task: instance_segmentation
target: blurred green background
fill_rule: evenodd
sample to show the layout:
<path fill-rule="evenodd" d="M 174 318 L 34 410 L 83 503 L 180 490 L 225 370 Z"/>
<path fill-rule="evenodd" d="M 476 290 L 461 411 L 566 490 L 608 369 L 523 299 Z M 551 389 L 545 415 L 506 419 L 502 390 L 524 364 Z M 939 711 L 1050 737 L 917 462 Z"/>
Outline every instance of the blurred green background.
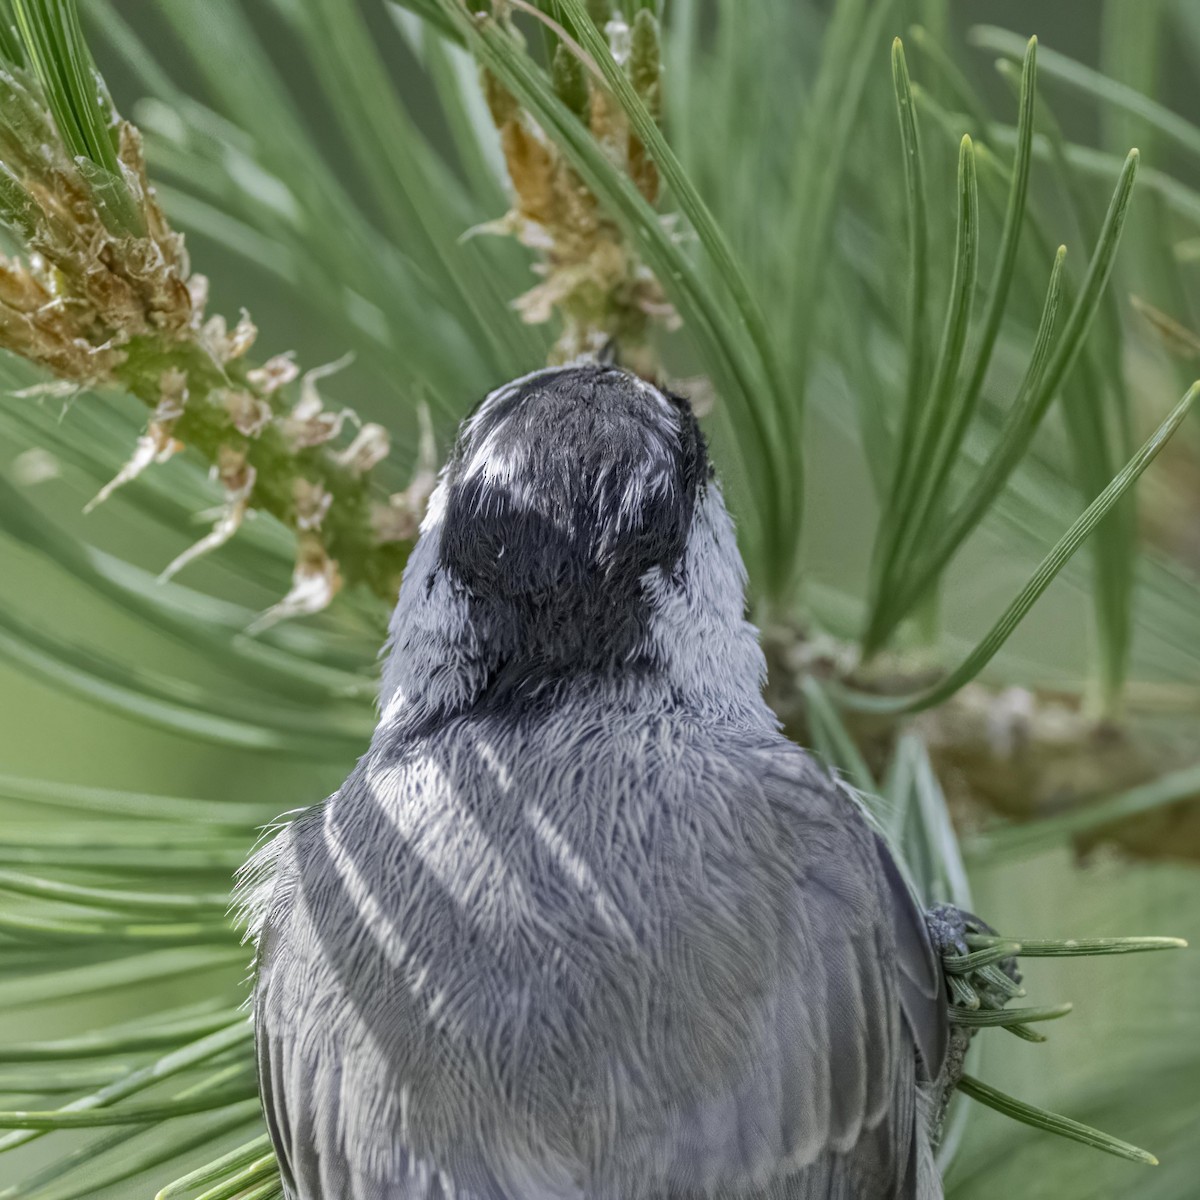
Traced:
<path fill-rule="evenodd" d="M 216 787 L 275 801 L 283 808 L 323 797 L 342 777 L 335 771 L 315 779 L 312 767 L 204 749 L 189 741 L 152 732 L 30 681 L 0 662 L 0 698 L 5 714 L 5 768 L 13 774 L 54 777 L 146 791 L 207 795 Z M 860 585 L 876 509 L 854 432 L 818 406 L 810 431 L 810 573 L 849 590 Z M 210 278 L 214 311 L 232 314 L 246 306 L 260 329 L 258 346 L 266 353 L 301 345 L 306 363 L 332 362 L 344 353 L 344 342 L 307 309 L 296 305 L 288 289 L 208 237 L 188 234 L 193 264 Z M 201 655 L 190 655 L 83 594 L 73 596 L 53 570 L 32 554 L 5 546 L 4 593 L 114 653 L 188 675 L 205 669 Z M 975 1 L 947 6 L 968 76 L 999 106 L 1012 98 L 992 68 L 993 55 L 967 46 L 966 31 L 977 24 L 994 24 L 1022 33 L 1037 33 L 1042 44 L 1097 67 L 1100 61 L 1100 6 L 1090 0 L 1062 0 L 1050 5 L 1014 0 Z M 69 475 L 38 486 L 37 501 L 47 512 L 123 557 L 157 573 L 179 550 L 178 544 L 153 524 L 113 505 L 100 507 L 83 521 L 79 511 L 95 490 Z M 1048 672 L 1077 673 L 1083 661 L 1087 624 L 1081 590 L 1064 582 L 1047 595 L 1017 634 L 1013 646 Z M 263 34 L 263 45 L 285 79 L 322 156 L 346 173 L 345 148 L 319 94 L 309 85 L 311 67 L 269 5 L 248 4 L 245 12 Z M 1001 555 L 994 543 L 966 550 L 976 560 L 956 578 L 946 606 L 949 629 L 966 637 L 979 632 L 978 604 L 1007 595 L 1026 577 L 1040 546 L 1020 556 L 1006 540 Z M 120 0 L 113 7 L 140 31 L 167 73 L 183 87 L 203 90 L 155 0 Z M 1158 49 L 1162 96 L 1171 107 L 1200 124 L 1200 100 L 1193 49 L 1166 36 Z M 360 388 L 357 363 L 329 383 L 329 392 L 352 403 L 363 418 L 390 424 L 400 412 L 408 422 L 409 396 L 375 386 Z M 130 113 L 145 91 L 101 37 L 92 36 L 93 49 L 119 109 Z M 1055 111 L 1072 140 L 1095 143 L 1100 131 L 1095 106 L 1066 91 L 1056 95 Z M 420 97 L 421 83 L 403 70 L 409 59 L 384 17 L 374 13 L 374 23 L 390 48 L 398 87 L 428 102 L 429 123 L 436 129 L 439 117 L 431 99 Z M 951 195 L 931 189 L 945 226 L 952 222 Z M 1187 162 L 1172 165 L 1184 178 L 1200 179 L 1200 168 Z M 440 446 L 447 446 L 448 422 L 441 421 Z M 881 75 L 886 71 L 885 47 L 879 47 Z M 464 396 L 464 410 L 478 397 Z"/>
<path fill-rule="evenodd" d="M 1182 1200 L 1197 1193 L 1200 1165 L 1200 959 L 1194 953 L 1032 964 L 1026 969 L 1032 1003 L 1075 1000 L 1075 1014 L 1050 1028 L 1048 1045 L 1030 1046 L 998 1031 L 988 1034 L 978 1075 L 1013 1094 L 1101 1126 L 1156 1153 L 1163 1165 L 1150 1171 L 1026 1129 L 977 1109 L 949 1179 L 949 1195 L 971 1200 L 1019 1196 Z M 353 759 L 245 752 L 150 728 L 0 663 L 0 773 L 138 792 L 251 802 L 268 815 L 315 802 L 337 787 Z M 968 861 L 977 911 L 1005 933 L 1040 937 L 1162 932 L 1200 941 L 1200 864 L 1142 862 L 1102 847 L 1083 861 L 1061 844 L 1027 855 Z M 842 595 L 862 593 L 878 508 L 845 392 L 854 383 L 818 376 L 810 391 L 805 576 Z M 214 695 L 255 696 L 224 667 L 76 586 L 46 559 L 6 539 L 0 543 L 0 602 L 107 656 L 196 684 Z M 1102 17 L 1115 25 L 1120 4 L 1078 0 L 971 0 L 914 6 L 908 17 L 946 23 L 952 56 L 992 109 L 1012 122 L 1013 94 L 967 34 L 977 24 L 1000 25 L 1091 66 L 1108 70 Z M 993 522 L 966 548 L 941 597 L 944 642 L 955 661 L 1028 576 L 1048 542 L 1080 509 L 1075 489 L 1063 483 L 1061 509 L 1022 529 L 1011 519 Z M 344 335 L 292 289 L 211 234 L 188 232 L 192 263 L 212 281 L 212 312 L 251 311 L 260 331 L 256 354 L 299 348 L 306 366 L 336 360 L 345 350 Z M 1081 559 L 1037 606 L 992 669 L 996 683 L 1037 683 L 1085 675 L 1092 637 L 1088 572 Z M 64 461 L 56 475 L 28 488 L 40 511 L 93 544 L 155 574 L 181 550 L 179 539 L 132 504 L 113 501 L 84 518 L 79 511 L 95 490 L 92 480 Z M 287 87 L 316 149 L 355 195 L 360 176 L 324 95 L 313 83 L 313 61 L 280 14 L 290 5 L 246 2 L 241 7 Z M 1200 127 L 1200 4 L 1124 0 L 1127 8 L 1161 13 L 1160 29 L 1148 53 L 1157 100 Z M 394 458 L 394 479 L 403 482 L 413 461 L 413 394 L 362 358 L 322 386 L 331 401 L 351 404 L 364 419 L 403 429 Z M 164 10 L 167 4 L 205 11 L 205 0 L 117 0 L 112 6 L 138 33 L 168 77 L 185 92 L 204 96 L 212 91 Z M 1121 298 L 1138 287 L 1194 330 L 1197 261 L 1183 267 L 1182 308 L 1147 278 L 1160 226 L 1143 187 L 1122 254 Z M 127 993 L 101 993 L 0 1014 L 2 1038 L 43 1038 L 129 1016 Z M 1149 629 L 1139 609 L 1134 624 L 1134 679 L 1196 688 L 1200 626 Z M 382 6 L 362 5 L 399 93 L 436 146 L 448 137 L 435 97 Z M 1087 146 L 1141 143 L 1137 120 L 1103 113 L 1092 100 L 1044 82 L 1068 140 Z M 287 587 L 285 558 L 270 561 L 263 584 L 250 584 L 221 550 L 185 581 L 253 608 L 267 608 Z M 1183 466 L 1171 477 L 1147 478 L 1149 489 L 1181 487 L 1184 510 L 1169 544 L 1182 585 L 1195 590 L 1200 559 L 1196 476 Z M 147 89 L 103 33 L 105 12 L 82 0 L 90 42 L 119 110 L 136 120 Z M 1196 366 L 1170 357 L 1149 337 L 1127 349 L 1141 394 L 1154 396 L 1161 414 Z M 337 631 L 356 655 L 378 638 L 378 612 L 368 607 L 314 623 Z M 952 159 L 929 184 L 932 227 L 949 238 L 953 228 Z M 1159 718 L 1183 760 L 1200 758 L 1196 709 Z M 1144 166 L 1164 170 L 1188 188 L 1200 188 L 1200 161 L 1155 146 Z M 188 999 L 195 981 L 160 982 L 144 994 L 148 1010 Z M 59 1150 L 46 1139 L 0 1163 L 0 1174 L 53 1160 Z M 880 94 L 888 101 L 887 39 L 906 28 L 898 12 L 877 48 Z M 15 820 L 46 819 L 32 806 L 13 803 L 3 810 Z M 754 177 L 753 144 L 727 170 Z M 895 157 L 878 176 L 881 188 L 901 188 Z M 439 451 L 447 449 L 453 417 L 436 413 Z M 692 360 L 681 343 L 666 353 L 682 376 Z M 0 447 L 0 468 L 9 472 L 25 444 Z M 806 4 L 803 17 L 818 31 L 828 5 Z M 111 401 L 133 428 L 142 418 L 137 405 Z M 880 139 L 896 138 L 893 117 L 879 119 Z M 1180 437 L 1193 448 L 1199 442 L 1195 416 Z M 880 146 L 866 140 L 849 154 L 871 156 Z M 157 468 L 169 489 L 177 463 Z M 120 1184 L 111 1196 L 150 1195 Z M 230 983 L 245 976 L 237 965 L 227 968 Z M 930 75 L 917 56 L 914 78 Z M 15 372 L 9 386 L 34 378 Z M 1098 187 L 1101 206 L 1112 179 Z M 479 397 L 463 394 L 461 411 Z"/>

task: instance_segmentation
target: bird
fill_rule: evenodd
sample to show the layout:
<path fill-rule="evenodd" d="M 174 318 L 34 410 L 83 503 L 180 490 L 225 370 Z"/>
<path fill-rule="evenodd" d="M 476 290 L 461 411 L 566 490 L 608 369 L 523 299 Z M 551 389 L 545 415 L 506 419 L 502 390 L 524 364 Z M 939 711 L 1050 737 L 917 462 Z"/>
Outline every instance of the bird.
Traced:
<path fill-rule="evenodd" d="M 941 1195 L 932 1128 L 949 1043 L 944 978 L 924 915 L 895 858 L 852 791 L 784 733 L 763 697 L 766 663 L 746 602 L 747 573 L 704 437 L 686 399 L 613 365 L 580 362 L 535 371 L 490 392 L 462 422 L 407 563 L 383 654 L 378 722 L 368 749 L 337 792 L 278 827 L 242 870 L 238 895 L 255 955 L 252 1007 L 260 1099 L 287 1200 L 933 1200 Z"/>

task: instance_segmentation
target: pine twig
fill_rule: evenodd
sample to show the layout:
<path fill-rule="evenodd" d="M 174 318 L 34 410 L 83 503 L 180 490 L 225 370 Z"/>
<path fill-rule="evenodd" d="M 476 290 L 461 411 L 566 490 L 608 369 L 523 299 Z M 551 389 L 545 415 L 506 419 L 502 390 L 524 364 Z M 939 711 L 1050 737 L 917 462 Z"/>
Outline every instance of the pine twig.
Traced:
<path fill-rule="evenodd" d="M 344 583 L 365 585 L 385 598 L 392 598 L 433 479 L 433 462 L 424 460 L 410 489 L 389 498 L 372 474 L 390 447 L 382 426 L 360 423 L 353 412 L 326 410 L 316 383 L 334 367 L 302 371 L 289 352 L 254 366 L 246 359 L 257 333 L 245 310 L 232 330 L 221 316 L 206 315 L 207 279 L 192 270 L 182 236 L 170 227 L 147 178 L 140 133 L 115 110 L 86 51 L 72 7 L 24 3 L 19 9 L 26 61 L 0 63 L 0 217 L 29 252 L 23 259 L 0 257 L 0 347 L 54 374 L 64 395 L 95 388 L 119 388 L 144 402 L 152 416 L 127 463 L 93 503 L 187 446 L 207 460 L 225 492 L 226 503 L 210 534 L 168 567 L 167 575 L 228 540 L 251 509 L 268 512 L 297 534 L 297 555 L 293 589 L 271 612 L 271 619 L 320 610 Z M 67 125 L 70 113 L 100 114 L 100 129 L 82 132 Z M 347 422 L 359 427 L 347 446 L 333 447 Z"/>

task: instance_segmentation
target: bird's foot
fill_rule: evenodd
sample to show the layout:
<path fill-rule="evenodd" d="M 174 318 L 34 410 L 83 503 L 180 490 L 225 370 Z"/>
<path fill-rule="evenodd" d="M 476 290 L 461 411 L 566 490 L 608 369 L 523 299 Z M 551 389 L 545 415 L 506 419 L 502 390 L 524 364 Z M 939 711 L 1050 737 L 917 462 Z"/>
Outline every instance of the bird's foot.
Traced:
<path fill-rule="evenodd" d="M 1021 943 L 1000 938 L 992 928 L 974 914 L 951 905 L 938 905 L 926 913 L 926 920 L 932 942 L 941 960 L 951 998 L 951 1006 L 971 1012 L 1003 1009 L 1010 999 L 1025 995 L 1016 959 L 1021 949 Z"/>

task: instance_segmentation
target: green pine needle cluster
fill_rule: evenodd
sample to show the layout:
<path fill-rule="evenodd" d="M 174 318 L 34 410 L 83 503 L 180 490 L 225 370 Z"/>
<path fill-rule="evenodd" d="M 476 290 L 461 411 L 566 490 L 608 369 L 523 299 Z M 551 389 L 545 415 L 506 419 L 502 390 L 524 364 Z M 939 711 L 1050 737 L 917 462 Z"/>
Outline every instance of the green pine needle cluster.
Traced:
<path fill-rule="evenodd" d="M 263 1132 L 246 1007 L 248 951 L 228 907 L 233 875 L 263 830 L 338 785 L 373 728 L 378 648 L 390 597 L 456 422 L 486 390 L 584 346 L 690 393 L 714 444 L 772 663 L 772 701 L 797 735 L 858 790 L 919 892 L 1036 936 L 1009 938 L 976 929 L 945 962 L 965 1057 L 938 1157 L 952 1197 L 1095 1196 L 1105 1170 L 1133 1172 L 1156 1157 L 1100 1127 L 1151 1145 L 1162 1164 L 1118 1193 L 1181 1200 L 1194 1188 L 1199 1047 L 1185 998 L 1200 983 L 1185 954 L 1127 962 L 1121 954 L 1182 946 L 1180 939 L 1121 936 L 1148 927 L 1192 933 L 1195 867 L 1073 863 L 1079 847 L 1119 845 L 1140 860 L 1200 860 L 1200 124 L 1174 107 L 1158 76 L 1166 45 L 1200 67 L 1200 18 L 1185 0 L 1089 6 L 1102 35 L 1099 70 L 1028 36 L 988 26 L 962 31 L 948 0 L 243 0 L 138 5 L 136 21 L 114 0 L 0 0 L 0 683 L 16 681 L 8 718 L 17 730 L 53 712 L 0 766 L 0 1200 L 266 1200 L 282 1196 Z M 1045 1130 L 1133 1161 L 1107 1168 Z"/>

